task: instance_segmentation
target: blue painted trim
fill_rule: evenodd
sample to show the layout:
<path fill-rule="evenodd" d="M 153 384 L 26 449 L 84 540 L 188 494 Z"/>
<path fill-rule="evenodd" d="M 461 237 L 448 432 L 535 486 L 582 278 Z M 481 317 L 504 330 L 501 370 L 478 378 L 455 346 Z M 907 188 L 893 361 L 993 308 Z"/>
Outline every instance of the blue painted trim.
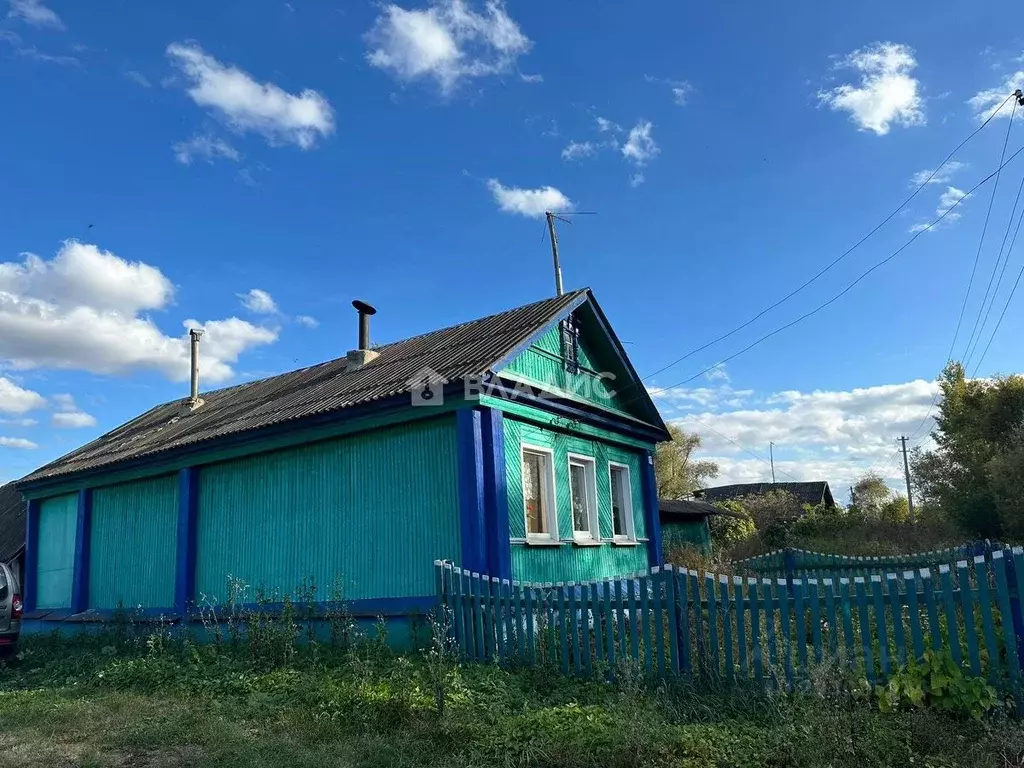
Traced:
<path fill-rule="evenodd" d="M 189 605 L 195 601 L 198 491 L 199 473 L 197 467 L 189 467 L 179 470 L 178 509 L 176 552 L 175 609 L 179 614 L 185 614 Z"/>
<path fill-rule="evenodd" d="M 661 528 L 658 507 L 657 483 L 654 469 L 653 454 L 649 451 L 641 456 L 642 492 L 644 504 L 644 516 L 647 538 L 649 567 L 659 566 L 663 564 Z"/>
<path fill-rule="evenodd" d="M 485 533 L 487 552 L 487 571 L 490 575 L 505 579 L 512 579 L 511 558 L 511 541 L 510 537 L 505 446 L 504 414 L 498 409 L 485 408 L 481 410 L 484 461 L 485 505 Z"/>
<path fill-rule="evenodd" d="M 41 500 L 36 499 L 27 501 L 26 514 L 26 537 L 24 567 L 24 584 L 21 585 L 24 610 L 26 614 L 36 610 L 37 596 L 38 547 Z"/>
<path fill-rule="evenodd" d="M 554 317 L 542 328 L 523 341 L 490 368 L 497 373 L 525 351 L 552 328 L 566 318 L 580 306 L 593 299 L 588 289 L 574 300 L 570 304 Z"/>
<path fill-rule="evenodd" d="M 91 539 L 92 495 L 91 489 L 83 489 L 78 492 L 78 503 L 71 602 L 71 611 L 78 612 L 85 610 L 88 606 L 88 597 Z"/>
<path fill-rule="evenodd" d="M 392 598 L 370 598 L 348 601 L 346 605 L 349 614 L 355 618 L 369 618 L 426 614 L 436 607 L 438 599 L 435 595 Z M 35 615 L 27 617 L 29 621 L 74 624 L 112 622 L 119 612 L 115 609 L 91 609 L 81 612 L 60 609 L 49 611 L 40 611 Z M 154 621 L 165 620 L 180 621 L 183 615 L 191 622 L 202 622 L 201 612 L 182 614 L 172 607 L 142 609 L 128 612 L 131 617 L 144 621 L 149 620 Z M 284 607 L 283 603 L 248 603 L 238 606 L 239 611 L 246 613 L 263 612 L 273 614 L 281 612 Z M 329 601 L 321 601 L 313 604 L 312 614 L 308 613 L 302 605 L 302 617 L 319 618 L 338 610 L 337 604 Z M 217 606 L 218 618 L 223 619 L 226 615 L 224 606 Z"/>
<path fill-rule="evenodd" d="M 456 412 L 456 424 L 461 546 L 463 567 L 471 571 L 486 572 L 487 558 L 485 530 L 484 469 L 481 413 L 477 410 L 465 409 Z"/>

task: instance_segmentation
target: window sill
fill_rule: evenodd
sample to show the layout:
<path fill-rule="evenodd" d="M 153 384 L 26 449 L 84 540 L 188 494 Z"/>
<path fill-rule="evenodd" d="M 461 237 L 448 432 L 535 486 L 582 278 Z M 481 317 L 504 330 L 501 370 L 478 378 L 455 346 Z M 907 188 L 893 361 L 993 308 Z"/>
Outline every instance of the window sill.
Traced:
<path fill-rule="evenodd" d="M 524 542 L 527 546 L 536 547 L 558 547 L 562 546 L 562 542 L 557 540 L 549 539 L 528 539 Z"/>
<path fill-rule="evenodd" d="M 571 542 L 574 546 L 583 547 L 597 547 L 602 546 L 603 542 L 593 539 L 575 539 Z"/>
<path fill-rule="evenodd" d="M 633 547 L 640 546 L 641 542 L 634 540 L 614 540 L 610 543 L 614 546 L 621 547 Z"/>

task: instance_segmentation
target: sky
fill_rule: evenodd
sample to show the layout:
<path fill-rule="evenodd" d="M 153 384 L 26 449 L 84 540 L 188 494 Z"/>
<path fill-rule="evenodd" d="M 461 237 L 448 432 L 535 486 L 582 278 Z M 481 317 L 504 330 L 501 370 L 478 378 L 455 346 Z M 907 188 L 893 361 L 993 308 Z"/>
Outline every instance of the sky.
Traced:
<path fill-rule="evenodd" d="M 970 360 L 971 376 L 1019 372 L 1024 298 L 1011 293 L 1024 256 L 1013 244 L 1015 198 L 1024 173 L 1024 155 L 996 168 L 1024 144 L 1024 123 L 1010 101 L 943 166 L 938 165 L 1024 81 L 1024 41 L 1007 23 L 1013 3 L 712 3 L 592 2 L 573 4 L 455 0 L 403 2 L 197 1 L 86 4 L 57 0 L 0 0 L 0 441 L 0 480 L 15 479 L 150 408 L 188 392 L 188 327 L 202 327 L 202 386 L 225 386 L 341 356 L 357 342 L 353 297 L 374 303 L 373 339 L 386 342 L 544 298 L 554 292 L 544 210 L 590 212 L 558 226 L 566 288 L 590 285 L 666 418 L 702 435 L 705 456 L 720 463 L 719 482 L 768 481 L 771 442 L 779 480 L 830 480 L 838 495 L 863 472 L 879 470 L 896 489 L 903 475 L 895 440 L 901 433 L 927 448 L 938 374 L 948 357 Z M 810 285 L 758 316 L 837 260 Z"/>

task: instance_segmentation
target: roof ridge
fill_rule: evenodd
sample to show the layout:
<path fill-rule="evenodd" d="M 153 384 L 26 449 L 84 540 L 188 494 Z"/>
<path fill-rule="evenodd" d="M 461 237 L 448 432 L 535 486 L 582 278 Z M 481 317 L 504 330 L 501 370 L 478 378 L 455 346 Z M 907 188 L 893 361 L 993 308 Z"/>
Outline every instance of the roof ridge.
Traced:
<path fill-rule="evenodd" d="M 483 322 L 500 316 L 532 307 L 548 302 L 564 299 L 589 291 L 588 286 L 564 294 L 509 308 L 496 313 L 480 317 L 395 340 L 379 346 L 379 350 L 416 340 L 432 334 L 452 331 L 460 327 Z M 234 384 L 218 389 L 204 391 L 199 395 L 220 395 L 231 390 L 250 386 L 284 376 L 312 370 L 318 367 L 336 363 L 344 359 L 345 355 L 305 366 L 264 377 Z M 167 405 L 175 402 L 188 400 L 187 396 L 160 403 L 160 405 Z M 340 370 L 339 375 L 346 372 Z"/>

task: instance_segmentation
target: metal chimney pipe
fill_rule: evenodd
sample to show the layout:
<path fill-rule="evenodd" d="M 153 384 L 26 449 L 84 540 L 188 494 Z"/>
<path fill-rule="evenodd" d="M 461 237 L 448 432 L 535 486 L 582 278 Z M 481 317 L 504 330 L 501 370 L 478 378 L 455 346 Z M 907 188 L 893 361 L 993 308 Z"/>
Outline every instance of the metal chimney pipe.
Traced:
<path fill-rule="evenodd" d="M 204 331 L 196 329 L 190 329 L 189 333 L 191 342 L 191 394 L 190 399 L 192 404 L 198 403 L 199 399 L 199 344 Z"/>
<path fill-rule="evenodd" d="M 358 350 L 370 350 L 370 333 L 369 318 L 376 313 L 376 309 L 367 303 L 359 300 L 354 300 L 352 304 L 359 314 L 359 325 Z"/>

